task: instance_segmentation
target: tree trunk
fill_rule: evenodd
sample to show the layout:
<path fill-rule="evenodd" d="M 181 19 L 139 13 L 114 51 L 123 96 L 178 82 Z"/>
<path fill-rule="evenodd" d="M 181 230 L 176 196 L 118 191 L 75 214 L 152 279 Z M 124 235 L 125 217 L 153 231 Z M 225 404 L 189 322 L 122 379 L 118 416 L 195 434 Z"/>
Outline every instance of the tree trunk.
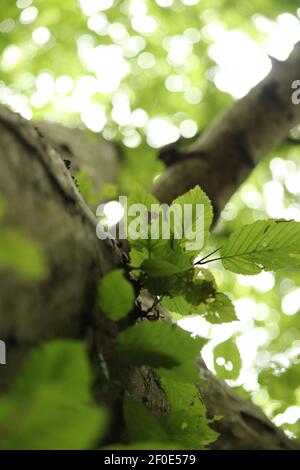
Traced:
<path fill-rule="evenodd" d="M 7 366 L 1 368 L 0 385 L 2 390 L 10 386 L 27 349 L 44 340 L 60 337 L 92 337 L 91 345 L 103 355 L 111 368 L 112 378 L 109 391 L 98 390 L 98 395 L 110 405 L 116 416 L 114 438 L 121 434 L 122 424 L 117 415 L 120 400 L 125 390 L 138 399 L 143 400 L 155 414 L 165 414 L 168 410 L 168 403 L 156 375 L 146 368 L 126 370 L 115 361 L 111 344 L 117 327 L 107 320 L 95 315 L 95 296 L 97 284 L 102 275 L 120 264 L 120 255 L 113 243 L 96 239 L 96 218 L 81 197 L 62 159 L 76 160 L 78 167 L 100 168 L 93 173 L 101 182 L 113 180 L 117 170 L 117 151 L 106 143 L 88 143 L 84 134 L 47 124 L 36 126 L 4 108 L 0 108 L 0 193 L 7 197 L 8 207 L 5 222 L 22 230 L 41 245 L 47 256 L 50 274 L 47 280 L 39 283 L 24 280 L 9 270 L 0 269 L 0 335 L 8 343 Z M 234 105 L 192 148 L 193 158 L 174 164 L 154 191 L 162 201 L 170 201 L 172 197 L 197 184 L 201 184 L 212 198 L 219 211 L 227 198 L 237 187 L 248 161 L 244 151 L 256 162 L 288 133 L 290 127 L 300 120 L 300 107 L 294 109 L 284 94 L 288 91 L 287 80 L 296 79 L 296 64 L 300 71 L 299 46 L 297 46 L 290 59 L 275 69 L 268 78 L 244 99 Z M 218 449 L 285 449 L 300 448 L 299 444 L 290 440 L 268 420 L 256 406 L 235 394 L 229 387 L 211 374 L 200 359 L 199 364 L 200 374 L 204 380 L 200 389 L 209 414 L 223 416 L 216 426 L 222 435 L 213 446 Z M 256 124 L 265 106 L 268 117 L 264 122 L 264 132 L 260 132 Z M 234 167 L 238 176 L 230 176 L 222 169 L 225 163 Z M 186 165 L 187 171 L 183 173 L 189 179 L 187 183 L 178 176 L 180 165 Z M 104 173 L 102 163 L 111 165 L 113 169 Z M 170 181 L 174 177 L 174 190 L 170 191 Z M 282 117 L 279 111 L 285 97 Z M 243 130 L 242 146 L 238 137 Z M 211 159 L 202 159 L 202 152 Z M 99 151 L 99 167 L 96 159 Z M 198 172 L 190 174 L 192 168 Z M 284 73 L 277 68 L 283 67 Z"/>
<path fill-rule="evenodd" d="M 16 358 L 23 355 L 23 349 L 46 339 L 68 336 L 81 336 L 95 301 L 95 288 L 100 276 L 113 268 L 115 264 L 115 256 L 110 242 L 99 242 L 95 235 L 96 218 L 82 199 L 66 166 L 58 153 L 43 136 L 37 127 L 2 107 L 0 113 L 0 154 L 1 162 L 0 185 L 0 194 L 4 195 L 8 206 L 5 221 L 8 225 L 16 227 L 40 244 L 47 257 L 50 275 L 46 281 L 38 282 L 25 280 L 10 270 L 0 269 L 0 328 L 1 338 L 9 344 L 17 345 Z M 8 366 L 1 369 L 0 381 L 4 381 L 7 374 L 11 375 L 14 371 L 15 359 L 14 348 L 8 347 Z M 82 147 L 88 149 L 89 142 L 81 135 Z M 115 164 L 115 154 L 111 162 Z M 98 152 L 101 156 L 101 144 Z"/>

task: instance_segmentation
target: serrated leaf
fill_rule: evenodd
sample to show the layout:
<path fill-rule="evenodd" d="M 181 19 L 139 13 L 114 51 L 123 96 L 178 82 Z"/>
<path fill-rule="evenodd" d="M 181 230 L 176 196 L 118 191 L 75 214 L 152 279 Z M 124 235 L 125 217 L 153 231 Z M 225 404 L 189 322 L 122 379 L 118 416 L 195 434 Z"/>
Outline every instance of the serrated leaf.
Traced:
<path fill-rule="evenodd" d="M 161 382 L 166 393 L 172 410 L 185 410 L 194 415 L 200 418 L 206 415 L 206 411 L 205 407 L 200 398 L 200 395 L 198 390 L 194 384 L 186 383 L 179 382 L 162 377 Z"/>
<path fill-rule="evenodd" d="M 213 352 L 214 358 L 214 365 L 216 372 L 218 376 L 224 379 L 236 380 L 238 378 L 241 366 L 241 359 L 240 355 L 239 350 L 233 338 L 231 338 L 226 341 L 219 344 L 215 347 Z"/>
<path fill-rule="evenodd" d="M 87 449 L 92 448 L 105 432 L 107 421 L 106 411 L 93 403 L 90 388 L 92 379 L 88 360 L 84 345 L 80 342 L 70 341 L 55 341 L 44 345 L 33 353 L 26 362 L 24 368 L 19 377 L 15 388 L 8 397 L 0 397 L 0 448 L 17 450 L 22 449 L 37 450 L 50 449 Z"/>
<path fill-rule="evenodd" d="M 144 261 L 152 258 L 161 259 L 166 258 L 169 254 L 170 249 L 169 240 L 163 240 L 159 239 L 157 240 L 149 238 L 147 239 L 138 239 L 131 243 L 130 256 L 130 265 L 135 269 L 140 268 Z"/>
<path fill-rule="evenodd" d="M 203 268 L 196 267 L 196 273 L 202 277 L 203 279 L 212 283 L 216 291 L 217 287 L 217 284 L 213 274 L 207 269 Z"/>
<path fill-rule="evenodd" d="M 135 204 L 141 204 L 145 206 L 149 211 L 151 210 L 151 206 L 155 204 L 159 204 L 159 201 L 151 194 L 146 191 L 142 188 L 139 187 L 130 192 L 127 202 L 128 206 Z"/>
<path fill-rule="evenodd" d="M 162 376 L 161 381 L 171 407 L 171 411 L 169 415 L 161 418 L 161 420 L 172 439 L 184 445 L 186 449 L 204 449 L 206 445 L 216 440 L 218 435 L 215 431 L 211 429 L 209 425 L 212 422 L 206 418 L 206 409 L 200 398 L 199 392 L 194 384 L 182 383 L 172 380 L 167 380 Z"/>
<path fill-rule="evenodd" d="M 186 284 L 186 280 L 189 278 L 189 273 L 178 274 L 178 275 L 158 277 L 150 277 L 145 280 L 145 286 L 152 294 L 157 295 L 163 295 L 176 296 L 184 292 Z"/>
<path fill-rule="evenodd" d="M 224 323 L 231 322 L 237 320 L 234 306 L 231 300 L 225 294 L 221 293 L 216 293 L 214 297 L 206 304 L 206 308 L 205 319 L 211 323 L 215 324 L 220 323 Z"/>
<path fill-rule="evenodd" d="M 190 243 L 195 240 L 189 238 L 198 227 L 199 221 L 200 223 L 202 218 L 196 217 L 196 212 L 195 210 L 197 205 L 203 205 L 204 211 L 204 217 L 203 222 L 204 226 L 200 227 L 203 229 L 204 237 L 204 241 L 203 245 L 197 252 L 204 247 L 207 241 L 211 224 L 213 219 L 213 211 L 210 199 L 208 197 L 204 191 L 198 186 L 196 186 L 186 193 L 180 196 L 173 201 L 171 207 L 175 205 L 180 205 L 184 215 L 184 206 L 189 205 L 193 207 L 193 216 L 190 221 L 189 225 L 184 227 L 183 220 L 184 222 L 184 216 L 182 222 L 181 227 L 175 225 L 174 228 L 175 233 L 179 228 L 179 233 L 182 231 L 185 235 L 182 240 L 182 241 Z"/>
<path fill-rule="evenodd" d="M 205 445 L 215 440 L 217 434 L 211 429 L 208 426 L 206 418 L 202 416 L 197 417 L 189 414 L 184 409 L 178 410 L 173 410 L 167 415 L 160 418 L 155 417 L 143 404 L 127 397 L 124 402 L 124 416 L 129 437 L 131 441 L 137 442 L 158 440 L 161 444 L 162 448 L 166 447 L 171 449 L 180 446 L 181 449 L 205 449 Z"/>
<path fill-rule="evenodd" d="M 127 231 L 127 235 L 132 247 L 136 247 L 141 250 L 149 244 L 156 241 L 151 237 L 150 220 L 159 211 L 159 203 L 155 197 L 141 188 L 137 188 L 130 193 L 127 202 L 126 213 Z"/>
<path fill-rule="evenodd" d="M 168 261 L 164 260 L 152 259 L 148 259 L 144 261 L 143 262 L 141 266 L 141 270 L 145 272 L 151 277 L 159 277 L 159 278 L 179 273 L 181 271 L 180 267 L 177 266 Z"/>
<path fill-rule="evenodd" d="M 196 361 L 203 346 L 207 342 L 202 338 L 192 338 L 190 334 L 176 325 L 158 321 L 154 322 L 143 321 L 135 325 L 120 333 L 117 338 L 117 349 L 122 359 L 131 364 L 137 366 L 145 365 L 156 368 L 162 375 L 175 378 L 179 381 L 195 382 L 199 381 L 199 375 L 195 366 Z"/>
<path fill-rule="evenodd" d="M 187 301 L 191 304 L 196 306 L 204 302 L 211 296 L 215 293 L 215 288 L 212 282 L 199 279 L 195 279 L 192 283 L 188 284 L 186 289 L 185 296 Z"/>
<path fill-rule="evenodd" d="M 217 434 L 211 429 L 209 427 L 205 418 L 196 418 L 195 416 L 191 415 L 184 410 L 177 410 L 170 413 L 169 415 L 162 417 L 160 421 L 162 422 L 171 440 L 181 444 L 185 450 L 204 450 L 209 443 L 215 441 Z"/>
<path fill-rule="evenodd" d="M 300 223 L 293 221 L 272 220 L 257 221 L 252 224 L 247 225 L 236 231 L 231 235 L 224 245 L 221 251 L 222 262 L 225 268 L 236 273 L 245 274 L 256 274 L 264 270 L 274 270 L 287 267 L 300 265 Z"/>
<path fill-rule="evenodd" d="M 178 295 L 180 296 L 170 297 L 165 297 L 162 301 L 162 305 L 166 308 L 171 312 L 176 313 L 182 316 L 190 315 L 195 314 L 199 312 L 199 306 L 196 306 L 189 304 L 183 295 Z M 202 313 L 204 312 L 203 305 L 200 312 Z"/>
<path fill-rule="evenodd" d="M 138 277 L 140 273 L 140 269 L 139 269 L 144 260 L 148 259 L 148 252 L 146 248 L 147 247 L 143 247 L 139 249 L 138 250 L 135 246 L 131 246 L 129 255 L 130 259 L 130 264 L 131 268 L 133 268 L 132 274 L 136 277 Z"/>
<path fill-rule="evenodd" d="M 132 284 L 124 277 L 124 273 L 122 269 L 117 269 L 105 275 L 101 280 L 98 293 L 99 305 L 101 309 L 107 317 L 114 321 L 118 321 L 127 315 L 132 309 L 134 305 L 135 296 Z"/>
<path fill-rule="evenodd" d="M 131 265 L 134 267 L 140 267 L 144 260 L 148 260 L 149 259 L 159 261 L 165 261 L 177 267 L 178 271 L 183 272 L 191 268 L 192 266 L 193 255 L 182 248 L 177 240 L 161 239 L 140 239 L 135 241 L 133 250 L 141 253 L 139 255 L 135 254 L 136 259 L 140 258 L 140 262 L 135 262 L 131 261 Z"/>
<path fill-rule="evenodd" d="M 131 441 L 154 441 L 156 440 L 164 442 L 168 442 L 169 440 L 168 435 L 156 417 L 141 403 L 130 398 L 125 398 L 123 407 L 124 417 L 128 434 Z"/>

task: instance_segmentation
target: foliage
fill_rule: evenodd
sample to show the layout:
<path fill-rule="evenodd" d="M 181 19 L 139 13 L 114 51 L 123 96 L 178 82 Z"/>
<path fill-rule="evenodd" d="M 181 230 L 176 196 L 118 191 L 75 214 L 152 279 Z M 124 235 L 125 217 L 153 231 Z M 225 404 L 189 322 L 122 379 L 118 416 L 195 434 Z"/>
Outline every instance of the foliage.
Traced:
<path fill-rule="evenodd" d="M 122 142 L 125 150 L 123 169 L 119 181 L 120 194 L 128 193 L 136 184 L 150 190 L 154 177 L 163 172 L 163 165 L 157 161 L 154 148 L 185 138 L 189 140 L 206 127 L 232 100 L 218 81 L 218 73 L 234 66 L 232 57 L 239 61 L 240 51 L 225 51 L 229 57 L 222 60 L 212 52 L 212 47 L 230 35 L 238 32 L 253 45 L 249 53 L 244 54 L 250 63 L 255 42 L 263 46 L 268 42 L 267 31 L 281 27 L 276 20 L 281 13 L 296 14 L 297 6 L 294 0 L 270 0 L 240 1 L 238 5 L 226 0 L 205 0 L 189 2 L 173 0 L 165 7 L 159 0 L 94 2 L 79 0 L 53 1 L 49 4 L 40 0 L 21 2 L 2 0 L 0 18 L 1 90 L 0 99 L 27 118 L 48 119 L 88 128 L 92 132 L 102 132 L 105 138 Z M 158 142 L 152 138 L 151 129 L 159 127 L 161 123 L 171 131 L 169 138 L 166 132 Z M 237 72 L 246 78 L 242 64 Z M 192 120 L 192 131 L 184 132 Z"/>
<path fill-rule="evenodd" d="M 146 365 L 156 369 L 159 373 L 161 368 L 164 368 L 163 375 L 175 378 L 177 381 L 192 382 L 198 382 L 198 376 L 195 365 L 199 352 L 206 341 L 201 338 L 193 338 L 186 332 L 181 329 L 176 325 L 171 325 L 167 323 L 159 322 L 152 323 L 143 321 L 124 331 L 119 334 L 117 340 L 117 349 L 122 360 L 136 366 Z M 177 347 L 180 343 L 180 348 Z"/>
<path fill-rule="evenodd" d="M 252 224 L 247 225 L 232 234 L 226 242 L 221 251 L 222 262 L 225 268 L 241 274 L 258 274 L 262 269 L 269 270 L 275 270 L 281 268 L 286 268 L 294 265 L 299 267 L 300 253 L 300 224 L 294 221 L 276 220 L 271 220 L 267 221 L 258 221 Z"/>
<path fill-rule="evenodd" d="M 217 345 L 214 351 L 214 357 L 215 369 L 217 373 L 221 378 L 234 380 L 238 378 L 240 370 L 241 365 L 241 361 L 239 351 L 234 341 L 230 337 L 230 339 Z M 227 359 L 230 358 L 230 360 Z"/>
<path fill-rule="evenodd" d="M 134 302 L 134 290 L 129 281 L 124 278 L 122 269 L 118 269 L 106 274 L 101 280 L 98 293 L 99 295 L 99 305 L 104 314 L 112 320 L 116 321 L 119 320 L 128 314 L 132 309 Z"/>
<path fill-rule="evenodd" d="M 190 412 L 185 408 L 179 409 L 173 402 L 172 411 L 167 415 L 159 419 L 154 417 L 143 404 L 127 398 L 124 403 L 124 414 L 129 436 L 131 441 L 136 442 L 143 441 L 143 442 L 159 440 L 160 443 L 165 443 L 167 449 L 172 444 L 173 449 L 177 444 L 179 448 L 200 450 L 205 448 L 204 444 L 208 444 L 216 439 L 217 434 L 208 427 L 206 417 L 202 414 L 197 415 L 197 412 Z M 194 400 L 197 399 L 196 394 L 196 390 L 194 387 Z"/>
<path fill-rule="evenodd" d="M 150 238 L 139 239 L 131 238 L 131 258 L 128 268 L 140 288 L 146 287 L 152 294 L 154 298 L 170 311 L 183 316 L 197 313 L 213 324 L 234 321 L 236 318 L 232 301 L 223 293 L 218 291 L 217 284 L 212 274 L 201 266 L 220 259 L 230 271 L 254 274 L 258 271 L 299 265 L 299 231 L 300 223 L 292 221 L 276 220 L 259 221 L 243 227 L 230 235 L 220 250 L 220 258 L 211 258 L 211 254 L 201 257 L 201 253 L 185 250 L 182 241 L 175 240 L 176 219 L 171 224 L 171 233 L 168 239 L 161 238 L 154 240 Z M 176 442 L 188 449 L 203 448 L 216 438 L 205 417 L 203 403 L 199 402 L 195 386 L 199 380 L 195 364 L 200 351 L 206 342 L 201 338 L 193 338 L 176 325 L 160 321 L 150 322 L 146 320 L 137 323 L 118 334 L 116 345 L 121 360 L 133 366 L 149 366 L 159 374 L 171 405 L 171 412 L 160 419 L 155 418 L 145 406 L 131 399 L 125 401 L 124 412 L 129 438 L 132 443 L 143 441 L 152 442 L 159 437 L 160 442 Z M 214 347 L 214 364 L 217 374 L 224 379 L 236 380 L 240 375 L 241 361 L 239 350 L 233 339 L 230 338 Z M 204 247 L 209 243 L 209 229 L 213 216 L 210 201 L 200 188 L 196 187 L 175 201 L 181 204 L 204 204 L 204 222 L 205 226 Z M 139 203 L 145 205 L 150 213 L 157 202 L 153 196 L 140 189 L 133 192 L 129 199 L 129 204 Z M 190 393 L 197 399 L 195 407 L 192 412 L 187 403 L 191 398 Z M 196 226 L 196 211 L 191 221 L 191 226 Z M 151 218 L 146 233 L 151 234 Z M 160 217 L 159 208 L 156 215 Z"/>
<path fill-rule="evenodd" d="M 2 395 L 0 399 L 0 449 L 34 449 L 38 450 L 49 449 L 88 449 L 95 445 L 103 435 L 106 428 L 107 418 L 107 412 L 95 404 L 91 396 L 91 374 L 83 343 L 72 341 L 54 341 L 46 344 L 33 352 L 26 362 L 13 391 L 9 396 Z"/>
<path fill-rule="evenodd" d="M 283 427 L 287 432 L 291 432 L 294 437 L 300 438 L 300 425 L 298 415 L 298 408 L 300 404 L 300 388 L 299 365 L 298 360 L 292 362 L 288 368 L 283 368 L 280 363 L 273 362 L 271 366 L 262 370 L 259 375 L 259 382 L 263 389 L 268 395 L 271 401 L 270 413 L 272 417 L 279 415 L 287 410 L 289 410 L 292 416 Z"/>
<path fill-rule="evenodd" d="M 195 258 L 199 251 L 189 250 L 183 245 L 187 241 L 186 234 L 190 235 L 190 227 L 185 227 L 184 236 L 180 239 L 175 238 L 176 229 L 176 222 L 170 219 L 171 232 L 169 239 L 153 239 L 149 238 L 134 240 L 130 239 L 131 245 L 131 266 L 134 276 L 154 295 L 162 297 L 162 304 L 172 311 L 184 315 L 199 313 L 204 315 L 214 323 L 229 322 L 235 320 L 234 308 L 229 298 L 223 293 L 218 292 L 215 281 L 211 273 L 198 267 L 203 261 L 194 263 Z M 194 207 L 198 204 L 203 204 L 204 210 L 203 226 L 204 230 L 203 250 L 209 239 L 209 229 L 213 216 L 211 203 L 206 195 L 198 186 L 174 201 L 170 208 L 170 213 L 175 203 L 182 207 L 186 204 L 190 204 Z M 130 196 L 128 204 L 138 203 L 149 205 L 149 211 L 152 203 L 159 203 L 153 197 L 140 190 Z M 190 223 L 193 232 L 197 224 L 197 214 L 194 210 Z M 151 233 L 151 222 L 149 222 L 148 232 Z"/>

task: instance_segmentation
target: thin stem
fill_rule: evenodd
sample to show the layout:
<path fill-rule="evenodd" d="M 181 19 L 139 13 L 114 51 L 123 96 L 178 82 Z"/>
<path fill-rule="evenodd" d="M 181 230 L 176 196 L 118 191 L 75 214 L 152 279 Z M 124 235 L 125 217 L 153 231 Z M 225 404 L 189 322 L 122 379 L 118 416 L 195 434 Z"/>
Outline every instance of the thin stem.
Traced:
<path fill-rule="evenodd" d="M 212 252 L 207 255 L 199 261 L 196 263 L 194 264 L 196 265 L 200 264 L 205 264 L 212 261 L 216 261 L 214 260 L 216 259 L 207 261 L 204 263 L 204 259 L 205 260 L 214 254 L 222 248 L 222 246 L 216 249 Z"/>
<path fill-rule="evenodd" d="M 220 257 L 216 258 L 203 262 L 203 260 L 202 260 L 195 264 L 201 264 L 199 265 L 206 264 L 211 262 L 218 261 L 224 259 L 223 257 Z"/>

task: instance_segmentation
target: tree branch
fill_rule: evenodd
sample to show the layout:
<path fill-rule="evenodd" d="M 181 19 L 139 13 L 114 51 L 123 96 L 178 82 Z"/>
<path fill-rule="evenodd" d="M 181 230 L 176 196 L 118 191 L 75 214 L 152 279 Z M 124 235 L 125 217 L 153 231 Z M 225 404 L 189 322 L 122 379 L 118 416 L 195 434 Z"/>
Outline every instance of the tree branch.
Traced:
<path fill-rule="evenodd" d="M 201 396 L 206 406 L 208 415 L 213 416 L 222 416 L 222 418 L 213 425 L 214 429 L 220 433 L 218 440 L 213 444 L 213 448 L 219 450 L 300 450 L 300 442 L 290 439 L 268 419 L 261 409 L 248 400 L 239 395 L 231 388 L 208 370 L 201 357 L 198 363 L 200 374 L 203 380 L 199 388 Z"/>
<path fill-rule="evenodd" d="M 226 203 L 257 163 L 286 138 L 290 130 L 300 122 L 300 106 L 292 103 L 292 82 L 300 79 L 300 41 L 295 47 L 289 58 L 284 62 L 276 61 L 269 75 L 243 98 L 237 101 L 208 128 L 190 148 L 187 152 L 182 154 L 179 161 L 169 167 L 157 182 L 154 189 L 154 193 L 160 201 L 169 202 L 179 195 L 187 191 L 198 184 L 205 190 L 213 202 L 216 216 L 220 213 Z M 176 153 L 176 161 L 180 157 Z"/>

